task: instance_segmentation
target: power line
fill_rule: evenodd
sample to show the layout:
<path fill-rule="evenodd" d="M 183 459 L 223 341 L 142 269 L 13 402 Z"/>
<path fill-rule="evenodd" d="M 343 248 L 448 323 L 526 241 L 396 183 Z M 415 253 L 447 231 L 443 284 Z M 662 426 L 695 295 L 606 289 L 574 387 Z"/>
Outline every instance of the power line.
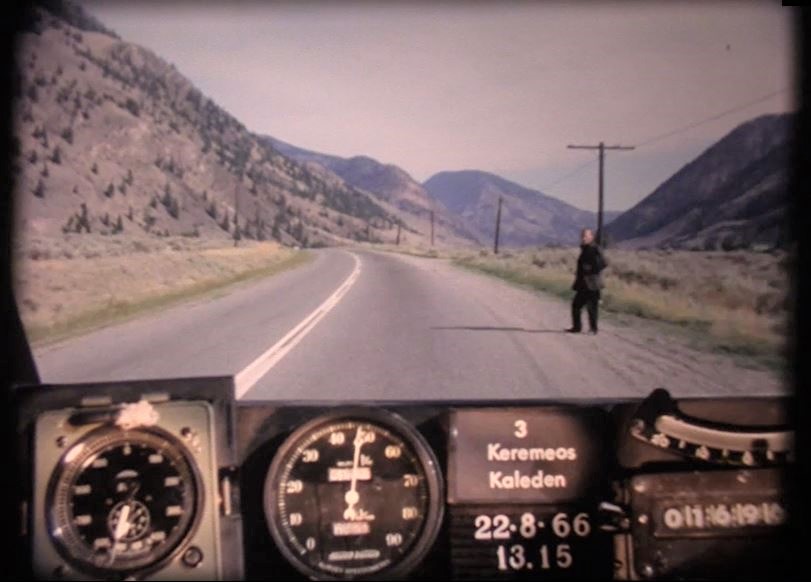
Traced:
<path fill-rule="evenodd" d="M 788 91 L 788 88 L 784 88 L 772 92 L 709 117 L 654 136 L 640 142 L 636 147 L 643 147 L 661 141 L 689 130 L 711 122 L 754 105 L 765 101 Z M 597 161 L 595 158 L 577 167 L 573 170 L 539 189 L 540 191 L 544 192 L 577 175 Z"/>
<path fill-rule="evenodd" d="M 589 167 L 597 161 L 595 157 L 595 159 L 591 159 L 584 163 L 578 166 L 570 172 L 547 185 L 538 189 L 543 192 L 550 189 L 562 182 L 580 173 L 585 169 Z"/>
<path fill-rule="evenodd" d="M 775 91 L 751 101 L 737 106 L 702 120 L 694 122 L 676 129 L 652 137 L 639 143 L 637 147 L 642 147 L 665 139 L 694 128 L 719 119 L 727 115 L 731 114 L 767 100 L 778 95 L 786 92 L 788 88 L 784 88 Z"/>

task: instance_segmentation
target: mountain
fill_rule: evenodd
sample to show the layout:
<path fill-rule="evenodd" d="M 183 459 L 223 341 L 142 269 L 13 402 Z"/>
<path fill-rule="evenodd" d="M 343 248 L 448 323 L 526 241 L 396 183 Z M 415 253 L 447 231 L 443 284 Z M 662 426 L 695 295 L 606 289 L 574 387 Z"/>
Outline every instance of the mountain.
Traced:
<path fill-rule="evenodd" d="M 641 201 L 612 222 L 606 231 L 608 237 L 629 247 L 662 247 L 704 249 L 722 249 L 745 248 L 754 245 L 783 245 L 787 243 L 785 232 L 793 118 L 791 114 L 761 116 L 740 125 L 677 172 Z"/>
<path fill-rule="evenodd" d="M 450 211 L 466 220 L 480 239 L 487 241 L 493 241 L 498 199 L 503 198 L 500 242 L 507 246 L 562 245 L 578 244 L 580 230 L 585 227 L 596 228 L 596 213 L 582 210 L 535 190 L 530 189 L 493 174 L 472 170 L 451 172 L 441 172 L 431 177 L 423 184 L 428 193 L 442 203 Z M 618 213 L 606 212 L 604 218 L 606 224 Z"/>
<path fill-rule="evenodd" d="M 241 237 L 280 240 L 287 245 L 339 244 L 348 240 L 394 241 L 398 223 L 410 230 L 392 206 L 324 171 L 317 171 L 285 156 L 253 135 L 236 119 L 201 92 L 173 66 L 148 50 L 120 39 L 71 1 L 51 1 L 32 9 L 27 32 L 21 35 L 17 60 L 16 128 L 14 141 L 19 233 L 44 235 L 91 232 L 111 235 L 145 234 L 157 236 L 180 235 L 216 238 Z"/>
<path fill-rule="evenodd" d="M 476 235 L 461 217 L 455 215 L 428 194 L 423 186 L 397 165 L 385 164 L 366 156 L 359 156 L 344 158 L 303 149 L 269 136 L 261 136 L 260 139 L 282 154 L 308 166 L 316 164 L 332 172 L 343 180 L 350 186 L 369 192 L 378 199 L 394 206 L 411 225 L 419 225 L 422 232 L 430 232 L 429 212 L 434 211 L 435 217 L 435 236 L 437 240 L 453 243 L 470 243 L 476 241 Z"/>

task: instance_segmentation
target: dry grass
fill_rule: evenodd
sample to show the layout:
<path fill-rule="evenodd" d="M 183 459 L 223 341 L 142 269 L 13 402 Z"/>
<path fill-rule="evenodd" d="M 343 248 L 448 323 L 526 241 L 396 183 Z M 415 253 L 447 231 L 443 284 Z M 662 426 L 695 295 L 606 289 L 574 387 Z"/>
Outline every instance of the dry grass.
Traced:
<path fill-rule="evenodd" d="M 23 321 L 30 340 L 39 345 L 68 337 L 189 299 L 201 297 L 235 283 L 270 275 L 305 261 L 309 255 L 272 243 L 243 242 L 235 249 L 226 241 L 207 241 L 175 237 L 165 239 L 74 236 L 29 240 L 15 252 L 15 290 Z"/>
<path fill-rule="evenodd" d="M 432 248 L 428 245 L 414 244 L 403 244 L 399 245 L 389 244 L 377 244 L 373 245 L 364 245 L 368 248 L 376 250 L 426 258 L 450 258 L 452 255 L 452 250 Z"/>
<path fill-rule="evenodd" d="M 634 251 L 610 250 L 605 254 L 610 264 L 605 273 L 606 287 L 603 292 L 603 308 L 609 312 L 629 314 L 652 320 L 672 323 L 697 332 L 716 349 L 748 356 L 762 356 L 772 361 L 781 357 L 785 342 L 790 305 L 791 263 L 788 255 L 747 252 Z M 535 251 L 506 251 L 496 256 L 488 252 L 456 254 L 454 261 L 458 264 L 569 299 L 572 295 L 571 288 L 578 249 L 543 249 Z"/>

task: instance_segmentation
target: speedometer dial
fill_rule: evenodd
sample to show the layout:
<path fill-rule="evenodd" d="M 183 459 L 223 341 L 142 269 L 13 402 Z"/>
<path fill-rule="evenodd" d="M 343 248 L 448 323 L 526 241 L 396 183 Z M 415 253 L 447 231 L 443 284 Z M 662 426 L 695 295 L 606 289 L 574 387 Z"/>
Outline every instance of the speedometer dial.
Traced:
<path fill-rule="evenodd" d="M 285 557 L 302 573 L 315 578 L 352 578 L 402 575 L 419 563 L 435 540 L 442 518 L 442 481 L 436 459 L 422 436 L 398 416 L 379 410 L 356 409 L 322 416 L 308 423 L 292 434 L 276 454 L 265 483 L 264 504 L 271 534 Z"/>
<path fill-rule="evenodd" d="M 198 515 L 202 494 L 196 472 L 181 444 L 161 430 L 121 430 L 110 427 L 93 431 L 67 451 L 51 481 L 49 496 L 49 530 L 62 556 L 82 571 L 102 576 L 121 575 L 147 570 L 173 555 L 190 533 Z"/>

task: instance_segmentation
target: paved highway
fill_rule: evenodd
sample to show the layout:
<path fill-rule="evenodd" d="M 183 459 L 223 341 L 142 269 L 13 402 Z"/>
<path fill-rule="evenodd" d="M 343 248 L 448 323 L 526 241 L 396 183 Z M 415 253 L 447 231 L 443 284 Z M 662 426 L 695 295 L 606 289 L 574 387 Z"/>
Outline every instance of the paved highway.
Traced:
<path fill-rule="evenodd" d="M 192 302 L 35 351 L 35 357 L 44 382 L 69 382 L 223 375 L 235 375 L 238 396 L 245 400 L 307 400 L 354 399 L 387 400 L 569 398 L 609 398 L 645 395 L 655 387 L 666 387 L 675 395 L 757 395 L 782 393 L 781 379 L 774 373 L 740 367 L 727 357 L 694 351 L 649 326 L 621 326 L 604 318 L 599 336 L 562 333 L 570 323 L 568 303 L 455 267 L 446 261 L 375 252 L 332 249 L 316 251 L 314 260 L 299 268 L 235 289 L 223 296 Z"/>

